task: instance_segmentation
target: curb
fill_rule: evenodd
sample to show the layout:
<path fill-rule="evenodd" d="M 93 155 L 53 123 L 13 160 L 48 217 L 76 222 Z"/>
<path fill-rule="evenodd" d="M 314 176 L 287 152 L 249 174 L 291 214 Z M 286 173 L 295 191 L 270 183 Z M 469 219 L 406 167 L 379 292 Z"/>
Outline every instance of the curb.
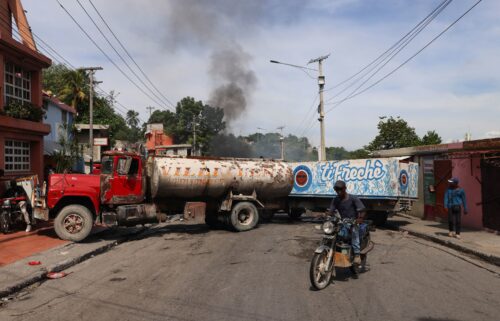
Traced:
<path fill-rule="evenodd" d="M 52 265 L 25 278 L 17 281 L 13 284 L 0 289 L 0 298 L 5 298 L 35 283 L 43 281 L 47 279 L 46 274 L 49 272 L 59 272 L 64 270 L 98 255 L 105 253 L 118 245 L 127 242 L 146 230 L 144 228 L 122 237 L 110 243 L 106 244 L 87 252 L 73 258 L 66 259 L 62 261 Z"/>
<path fill-rule="evenodd" d="M 413 231 L 413 230 L 402 227 L 398 227 L 393 225 L 389 223 L 391 228 L 396 229 L 400 231 L 404 231 L 411 235 L 437 243 L 459 251 L 468 254 L 473 255 L 479 258 L 500 267 L 500 257 L 469 248 L 456 243 L 433 236 L 425 233 Z"/>

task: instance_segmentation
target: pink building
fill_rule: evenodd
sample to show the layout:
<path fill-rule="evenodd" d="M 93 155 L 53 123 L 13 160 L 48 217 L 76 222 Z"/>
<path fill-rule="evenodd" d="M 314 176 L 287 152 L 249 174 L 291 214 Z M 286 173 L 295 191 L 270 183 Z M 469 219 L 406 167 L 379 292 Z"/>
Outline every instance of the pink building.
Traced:
<path fill-rule="evenodd" d="M 447 214 L 444 209 L 444 194 L 448 186 L 448 179 L 455 176 L 460 180 L 460 185 L 466 192 L 469 214 L 463 217 L 463 226 L 478 229 L 482 228 L 500 231 L 500 138 L 456 143 L 413 147 L 373 152 L 375 157 L 407 157 L 420 165 L 419 189 L 419 198 L 409 214 L 428 220 L 447 221 Z"/>

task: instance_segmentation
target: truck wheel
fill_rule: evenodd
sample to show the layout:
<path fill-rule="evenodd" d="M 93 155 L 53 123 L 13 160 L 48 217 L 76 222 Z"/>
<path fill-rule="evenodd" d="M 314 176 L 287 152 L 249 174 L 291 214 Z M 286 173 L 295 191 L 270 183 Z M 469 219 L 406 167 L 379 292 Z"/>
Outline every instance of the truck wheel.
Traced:
<path fill-rule="evenodd" d="M 272 221 L 272 220 L 274 216 L 274 211 L 272 210 L 263 210 L 259 211 L 259 217 L 262 222 L 268 222 Z"/>
<path fill-rule="evenodd" d="M 230 222 L 231 220 L 231 225 L 235 230 L 239 232 L 241 231 L 245 231 L 253 229 L 257 224 L 259 220 L 259 214 L 257 209 L 255 205 L 249 202 L 239 202 L 232 208 L 231 213 Z"/>
<path fill-rule="evenodd" d="M 77 242 L 81 241 L 89 235 L 93 226 L 93 216 L 89 209 L 81 205 L 69 205 L 62 209 L 54 220 L 54 228 L 57 235 L 62 239 Z"/>
<path fill-rule="evenodd" d="M 288 214 L 290 218 L 295 219 L 297 219 L 301 217 L 305 212 L 306 211 L 302 208 L 291 208 Z"/>

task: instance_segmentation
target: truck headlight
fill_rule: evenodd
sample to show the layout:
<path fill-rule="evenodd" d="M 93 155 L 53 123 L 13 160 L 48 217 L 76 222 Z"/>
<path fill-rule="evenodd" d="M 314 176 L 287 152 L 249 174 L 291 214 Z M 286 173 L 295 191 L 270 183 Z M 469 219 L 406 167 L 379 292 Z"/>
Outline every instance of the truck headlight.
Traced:
<path fill-rule="evenodd" d="M 325 234 L 332 234 L 334 230 L 334 224 L 332 222 L 328 221 L 327 221 L 323 223 L 322 228 Z"/>

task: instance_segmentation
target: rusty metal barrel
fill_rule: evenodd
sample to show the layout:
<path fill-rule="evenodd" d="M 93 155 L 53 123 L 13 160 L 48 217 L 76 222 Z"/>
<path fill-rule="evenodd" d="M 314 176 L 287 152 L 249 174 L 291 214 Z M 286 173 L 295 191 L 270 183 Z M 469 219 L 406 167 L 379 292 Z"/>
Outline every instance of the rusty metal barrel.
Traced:
<path fill-rule="evenodd" d="M 231 191 L 236 194 L 250 195 L 255 191 L 259 200 L 269 200 L 288 196 L 293 186 L 293 176 L 291 167 L 285 162 L 277 160 L 253 159 L 214 159 L 171 157 L 153 157 L 149 162 L 150 190 L 153 198 L 170 198 L 191 199 L 210 198 L 215 199 L 224 197 Z"/>

